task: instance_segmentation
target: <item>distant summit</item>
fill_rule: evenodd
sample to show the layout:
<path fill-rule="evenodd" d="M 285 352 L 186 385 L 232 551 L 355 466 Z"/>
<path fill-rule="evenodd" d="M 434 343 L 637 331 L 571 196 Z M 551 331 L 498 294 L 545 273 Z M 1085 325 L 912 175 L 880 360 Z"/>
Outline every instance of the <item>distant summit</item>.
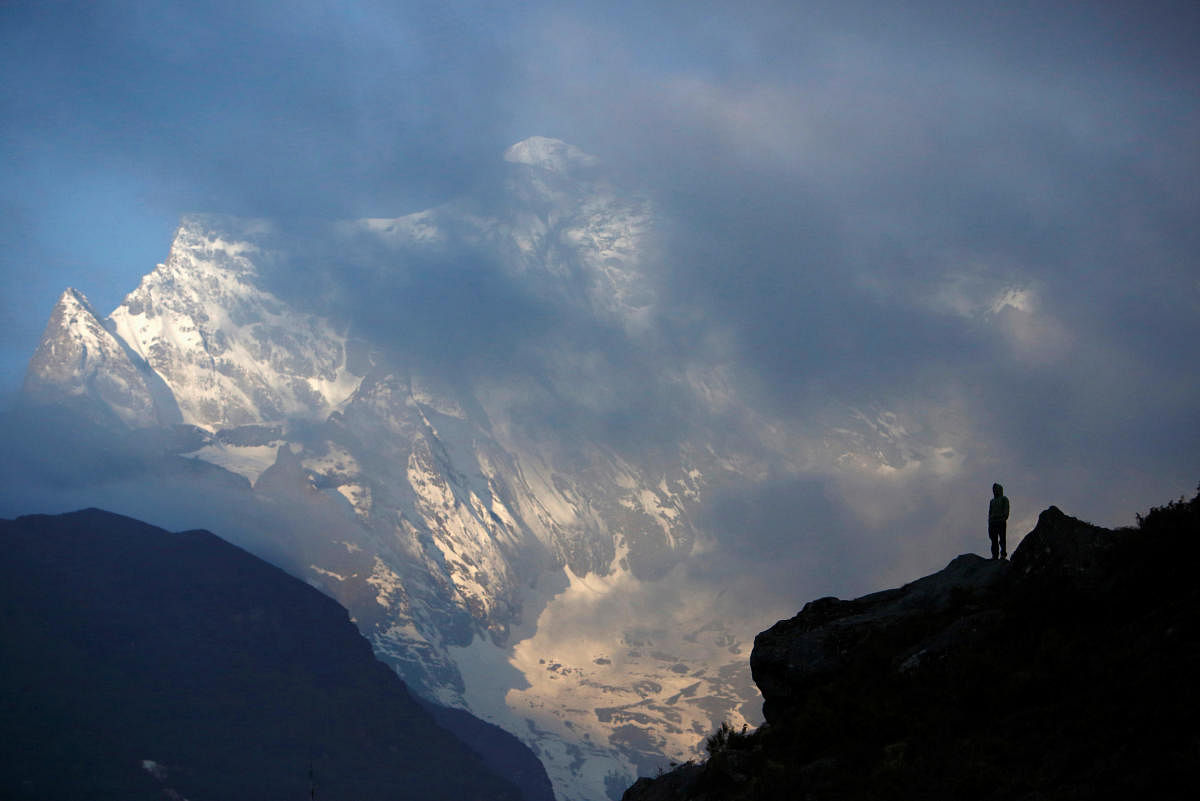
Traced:
<path fill-rule="evenodd" d="M 539 136 L 534 136 L 521 141 L 511 146 L 504 154 L 504 160 L 511 163 L 525 164 L 554 172 L 564 173 L 575 169 L 596 167 L 599 162 L 597 158 L 572 145 L 557 139 Z"/>
<path fill-rule="evenodd" d="M 162 423 L 154 398 L 153 385 L 161 382 L 106 324 L 95 311 L 83 293 L 69 287 L 63 292 L 52 311 L 39 345 L 27 369 L 22 396 L 28 404 L 56 403 L 70 408 L 93 422 L 139 427 Z"/>
<path fill-rule="evenodd" d="M 868 799 L 1195 798 L 1199 792 L 1195 722 L 1200 712 L 1200 588 L 1193 578 L 1200 551 L 1200 496 L 1152 510 L 1135 529 L 1106 530 L 1075 519 L 1050 506 L 1007 563 L 963 554 L 939 572 L 906 585 L 851 600 L 820 598 L 757 636 L 749 662 L 763 695 L 766 724 L 752 733 L 724 727 L 708 739 L 709 761 L 685 765 L 656 779 L 642 779 L 625 793 L 624 801 L 692 801 L 811 798 Z"/>

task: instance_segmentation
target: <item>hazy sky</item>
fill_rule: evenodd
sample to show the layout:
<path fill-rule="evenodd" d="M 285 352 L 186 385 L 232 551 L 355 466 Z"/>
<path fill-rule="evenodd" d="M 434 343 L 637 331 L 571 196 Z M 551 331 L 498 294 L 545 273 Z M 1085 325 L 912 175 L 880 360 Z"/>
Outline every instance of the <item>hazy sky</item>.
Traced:
<path fill-rule="evenodd" d="M 886 508 L 878 519 L 900 519 L 946 503 L 947 493 L 979 491 L 949 517 L 972 520 L 996 472 L 1029 505 L 1101 498 L 1099 515 L 1127 514 L 1194 488 L 1200 479 L 1200 264 L 1200 7 L 1194 2 L 667 2 L 613 3 L 325 2 L 15 2 L 0 3 L 0 288 L 0 393 L 12 395 L 58 293 L 71 284 L 107 314 L 166 253 L 178 216 L 194 210 L 291 219 L 397 216 L 452 198 L 480 181 L 509 144 L 536 133 L 571 141 L 650 193 L 663 209 L 667 253 L 661 289 L 666 326 L 680 341 L 720 343 L 764 413 L 815 420 L 833 408 L 895 413 L 930 442 L 979 443 L 947 485 L 933 471 L 887 495 L 845 477 L 765 489 L 763 531 L 819 505 L 857 502 L 861 515 L 842 521 L 849 532 L 872 514 L 862 492 Z"/>

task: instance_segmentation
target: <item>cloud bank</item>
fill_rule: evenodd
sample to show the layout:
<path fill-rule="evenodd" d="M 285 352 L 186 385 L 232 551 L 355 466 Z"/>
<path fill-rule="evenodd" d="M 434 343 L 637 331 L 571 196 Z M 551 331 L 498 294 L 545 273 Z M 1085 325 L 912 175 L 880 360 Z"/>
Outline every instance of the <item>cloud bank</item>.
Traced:
<path fill-rule="evenodd" d="M 647 4 L 616 15 L 606 4 L 348 3 L 201 3 L 170 9 L 131 3 L 80 4 L 8 3 L 0 13 L 3 141 L 4 265 L 5 378 L 10 393 L 58 291 L 73 283 L 107 310 L 160 258 L 178 214 L 199 210 L 278 219 L 300 230 L 308 221 L 403 215 L 494 181 L 504 147 L 532 133 L 559 137 L 597 155 L 622 183 L 653 198 L 661 224 L 649 267 L 657 300 L 649 339 L 581 322 L 497 276 L 484 260 L 410 266 L 405 285 L 427 315 L 394 320 L 385 306 L 360 303 L 374 285 L 352 273 L 375 254 L 343 258 L 344 284 L 366 290 L 346 299 L 365 324 L 392 333 L 412 357 L 532 369 L 531 351 L 567 344 L 618 386 L 601 416 L 584 409 L 557 422 L 564 431 L 585 422 L 626 443 L 670 441 L 692 417 L 683 395 L 650 378 L 661 363 L 729 394 L 730 438 L 770 420 L 790 457 L 763 465 L 762 484 L 714 498 L 706 520 L 717 549 L 695 568 L 720 581 L 755 563 L 809 590 L 844 592 L 939 566 L 962 549 L 984 550 L 983 512 L 992 480 L 1008 486 L 1017 530 L 1050 502 L 1109 524 L 1193 488 L 1200 475 L 1199 377 L 1191 362 L 1199 328 L 1200 172 L 1200 14 L 1192 2 L 1107 5 L 929 3 Z M 432 324 L 450 316 L 454 337 L 429 337 Z"/>

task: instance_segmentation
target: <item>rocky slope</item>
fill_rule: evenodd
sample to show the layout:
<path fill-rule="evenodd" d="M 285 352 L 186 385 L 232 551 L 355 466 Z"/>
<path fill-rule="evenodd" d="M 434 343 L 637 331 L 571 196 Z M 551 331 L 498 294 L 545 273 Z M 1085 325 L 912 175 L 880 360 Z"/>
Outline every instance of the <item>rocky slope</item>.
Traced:
<path fill-rule="evenodd" d="M 717 588 L 686 587 L 680 570 L 700 536 L 691 519 L 703 494 L 729 476 L 752 474 L 755 468 L 736 448 L 715 449 L 716 427 L 648 443 L 626 409 L 629 394 L 661 395 L 701 407 L 721 400 L 707 378 L 638 364 L 656 297 L 644 260 L 654 212 L 647 200 L 608 183 L 593 158 L 564 143 L 536 137 L 511 147 L 498 180 L 472 195 L 402 218 L 358 220 L 298 231 L 267 222 L 192 215 L 183 221 L 166 259 L 106 318 L 73 289 L 63 293 L 29 368 L 17 439 L 34 430 L 21 461 L 49 485 L 81 487 L 74 497 L 143 517 L 209 528 L 317 586 L 346 606 L 379 655 L 424 697 L 471 711 L 516 733 L 538 751 L 561 799 L 614 797 L 640 770 L 694 754 L 704 733 L 722 719 L 751 720 L 758 703 L 745 662 L 745 630 L 721 611 Z M 490 320 L 526 319 L 538 337 L 500 337 Z M 619 344 L 629 359 L 616 365 L 589 344 L 596 337 Z M 480 305 L 470 288 L 480 284 L 506 304 Z"/>
<path fill-rule="evenodd" d="M 658 779 L 642 779 L 625 793 L 626 801 L 669 799 L 940 798 L 1192 798 L 1200 788 L 1194 769 L 1200 748 L 1194 725 L 1200 704 L 1195 678 L 1200 667 L 1200 590 L 1190 576 L 1200 552 L 1200 497 L 1153 510 L 1136 529 L 1104 530 L 1048 508 L 1008 562 L 961 555 L 942 571 L 902 587 L 847 601 L 827 597 L 811 602 L 794 618 L 782 621 L 757 636 L 750 663 L 763 696 L 766 724 L 752 733 L 725 728 L 710 738 L 708 762 L 686 765 Z"/>
<path fill-rule="evenodd" d="M 82 293 L 68 288 L 53 309 L 45 334 L 29 364 L 23 389 L 25 400 L 34 404 L 51 403 L 65 406 L 96 422 L 141 427 L 176 421 L 168 401 L 162 404 L 162 418 L 154 400 L 156 393 L 165 400 L 171 393 L 154 392 L 162 387 L 162 381 L 146 363 L 130 351 L 122 339 L 110 332 Z"/>
<path fill-rule="evenodd" d="M 0 797 L 18 799 L 256 799 L 278 797 L 361 800 L 406 797 L 516 801 L 521 794 L 434 720 L 388 668 L 382 665 L 336 603 L 302 582 L 204 531 L 173 533 L 97 509 L 56 516 L 29 516 L 0 523 Z"/>

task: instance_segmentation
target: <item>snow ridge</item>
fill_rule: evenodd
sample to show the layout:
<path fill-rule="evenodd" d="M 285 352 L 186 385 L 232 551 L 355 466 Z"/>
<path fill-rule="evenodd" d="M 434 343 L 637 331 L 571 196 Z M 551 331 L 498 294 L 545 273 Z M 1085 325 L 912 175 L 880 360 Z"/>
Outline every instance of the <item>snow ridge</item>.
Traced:
<path fill-rule="evenodd" d="M 50 401 L 67 402 L 93 418 L 114 419 L 125 425 L 135 427 L 155 425 L 161 422 L 152 388 L 153 378 L 142 364 L 135 363 L 122 340 L 106 327 L 83 294 L 71 287 L 60 296 L 27 371 L 23 389 L 24 397 L 33 402 Z"/>
<path fill-rule="evenodd" d="M 205 217 L 187 217 L 178 230 L 167 261 L 143 278 L 138 288 L 110 315 L 116 333 L 168 383 L 177 398 L 184 422 L 214 430 L 242 425 L 280 422 L 290 419 L 322 419 L 352 393 L 361 378 L 346 368 L 345 337 L 327 321 L 311 315 L 296 315 L 278 298 L 255 283 L 257 270 L 254 259 L 264 255 L 253 242 L 231 239 L 214 229 Z"/>
<path fill-rule="evenodd" d="M 560 140 L 541 136 L 533 136 L 511 146 L 504 154 L 504 160 L 511 163 L 528 165 L 552 172 L 564 173 L 574 169 L 595 167 L 599 163 L 597 158 L 584 152 L 578 148 Z"/>

